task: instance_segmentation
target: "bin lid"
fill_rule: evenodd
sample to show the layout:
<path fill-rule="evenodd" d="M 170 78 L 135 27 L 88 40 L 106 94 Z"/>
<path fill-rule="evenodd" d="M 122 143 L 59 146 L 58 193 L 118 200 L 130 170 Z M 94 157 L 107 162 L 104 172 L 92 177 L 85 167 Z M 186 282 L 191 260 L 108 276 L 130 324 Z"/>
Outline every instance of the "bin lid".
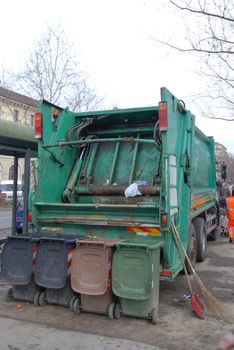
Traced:
<path fill-rule="evenodd" d="M 104 247 L 112 247 L 116 245 L 120 240 L 121 239 L 116 238 L 94 237 L 89 237 L 91 238 L 86 238 L 77 241 L 77 246 L 79 247 L 88 246 L 97 248 L 99 247 L 103 248 Z"/>
<path fill-rule="evenodd" d="M 44 241 L 39 243 L 37 251 L 35 269 L 35 280 L 37 284 L 43 287 L 48 288 L 52 288 L 59 289 L 64 287 L 66 283 L 67 275 L 67 264 L 68 260 L 67 253 L 67 248 L 65 244 L 59 242 L 55 242 L 51 244 L 51 241 Z"/>
<path fill-rule="evenodd" d="M 110 247 L 107 246 L 102 243 L 101 245 L 96 245 L 97 242 L 93 242 L 89 240 L 83 245 L 81 245 L 73 251 L 73 256 L 71 272 L 71 283 L 73 290 L 79 293 L 89 295 L 102 295 L 106 292 L 108 284 L 110 268 L 111 263 L 108 259 Z"/>
<path fill-rule="evenodd" d="M 7 236 L 6 244 L 8 242 L 15 242 L 19 241 L 17 242 L 21 241 L 30 242 L 31 238 L 30 236 L 25 236 L 19 235 L 21 236 Z"/>
<path fill-rule="evenodd" d="M 143 300 L 149 298 L 151 292 L 152 284 L 152 261 L 150 253 L 146 249 L 142 250 L 136 250 L 124 248 L 115 251 L 113 258 L 112 267 L 112 288 L 114 293 L 119 297 L 138 300 Z"/>
<path fill-rule="evenodd" d="M 33 233 L 31 236 L 32 243 L 35 244 L 39 244 L 37 243 L 44 244 L 57 244 L 66 245 L 68 249 L 69 248 L 75 248 L 76 244 L 77 241 L 86 237 L 87 236 L 79 235 L 71 235 L 61 234 L 55 233 L 57 234 L 51 233 L 48 234 L 44 233 Z"/>
<path fill-rule="evenodd" d="M 30 282 L 32 274 L 32 247 L 30 239 L 24 239 L 24 237 L 11 237 L 5 244 L 3 251 L 2 260 L 2 274 L 5 279 L 13 284 L 18 285 L 26 285 Z"/>
<path fill-rule="evenodd" d="M 161 248 L 164 244 L 164 241 L 158 239 L 158 238 L 151 240 L 153 239 L 141 238 L 134 238 L 130 239 L 126 239 L 120 240 L 119 241 L 117 244 L 117 248 L 121 248 L 121 249 L 125 248 L 130 249 L 153 249 L 157 249 Z"/>

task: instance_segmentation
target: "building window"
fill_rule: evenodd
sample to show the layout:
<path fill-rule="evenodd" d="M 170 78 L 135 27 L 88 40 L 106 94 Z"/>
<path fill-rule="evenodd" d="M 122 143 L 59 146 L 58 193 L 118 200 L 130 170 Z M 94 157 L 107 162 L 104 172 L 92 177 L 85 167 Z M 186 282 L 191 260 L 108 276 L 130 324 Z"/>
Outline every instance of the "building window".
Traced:
<path fill-rule="evenodd" d="M 14 165 L 11 165 L 9 169 L 9 177 L 8 175 L 9 180 L 13 180 L 14 178 Z"/>
<path fill-rule="evenodd" d="M 30 125 L 33 126 L 34 126 L 34 115 L 30 115 Z"/>
<path fill-rule="evenodd" d="M 14 164 L 13 164 L 9 167 L 9 171 L 8 178 L 9 180 L 13 180 L 14 178 Z M 21 169 L 19 165 L 18 166 L 18 179 L 21 179 Z"/>
<path fill-rule="evenodd" d="M 19 111 L 18 110 L 14 110 L 13 115 L 13 120 L 16 122 L 20 121 L 19 120 Z"/>

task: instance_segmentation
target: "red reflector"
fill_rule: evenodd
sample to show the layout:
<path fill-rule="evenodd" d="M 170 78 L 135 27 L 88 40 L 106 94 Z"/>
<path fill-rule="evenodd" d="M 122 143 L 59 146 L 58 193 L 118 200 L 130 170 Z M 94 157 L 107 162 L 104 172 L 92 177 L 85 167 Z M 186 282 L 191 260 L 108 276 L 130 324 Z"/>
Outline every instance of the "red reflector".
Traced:
<path fill-rule="evenodd" d="M 32 213 L 30 212 L 28 212 L 28 222 L 32 222 Z"/>
<path fill-rule="evenodd" d="M 164 131 L 167 130 L 168 126 L 168 118 L 167 103 L 165 102 L 160 102 L 159 105 L 159 125 L 160 131 Z"/>
<path fill-rule="evenodd" d="M 35 118 L 34 133 L 35 138 L 37 138 L 41 139 L 42 137 L 42 114 L 40 112 L 36 112 L 35 114 Z"/>
<path fill-rule="evenodd" d="M 167 225 L 167 215 L 162 215 L 161 219 L 161 223 L 163 227 L 166 227 Z"/>
<path fill-rule="evenodd" d="M 172 272 L 169 270 L 164 270 L 160 271 L 160 276 L 172 276 Z"/>

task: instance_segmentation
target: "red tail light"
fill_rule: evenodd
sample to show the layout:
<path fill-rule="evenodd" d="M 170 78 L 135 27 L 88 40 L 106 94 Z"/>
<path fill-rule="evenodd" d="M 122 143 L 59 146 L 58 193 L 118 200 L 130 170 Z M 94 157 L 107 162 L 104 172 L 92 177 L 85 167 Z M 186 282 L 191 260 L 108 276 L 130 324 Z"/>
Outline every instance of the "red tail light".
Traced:
<path fill-rule="evenodd" d="M 32 213 L 30 212 L 28 212 L 28 222 L 32 222 Z"/>
<path fill-rule="evenodd" d="M 35 138 L 41 139 L 42 137 L 42 114 L 40 112 L 36 112 L 35 115 L 35 121 L 34 134 Z"/>
<path fill-rule="evenodd" d="M 167 225 L 167 215 L 165 214 L 164 213 L 161 217 L 161 223 L 163 227 L 166 227 Z"/>
<path fill-rule="evenodd" d="M 164 131 L 167 130 L 168 126 L 168 118 L 167 103 L 165 102 L 160 102 L 159 105 L 159 125 L 160 131 Z"/>

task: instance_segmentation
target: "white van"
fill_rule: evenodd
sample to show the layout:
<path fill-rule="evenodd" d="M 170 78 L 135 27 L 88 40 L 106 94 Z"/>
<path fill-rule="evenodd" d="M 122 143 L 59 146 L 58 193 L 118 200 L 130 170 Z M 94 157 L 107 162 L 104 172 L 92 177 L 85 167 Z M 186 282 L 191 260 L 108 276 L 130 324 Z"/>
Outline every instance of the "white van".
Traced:
<path fill-rule="evenodd" d="M 2 180 L 0 184 L 0 192 L 3 194 L 5 194 L 5 202 L 10 203 L 12 203 L 13 199 L 13 180 Z M 17 198 L 18 200 L 22 198 L 22 185 L 21 181 L 18 181 L 17 190 Z"/>

